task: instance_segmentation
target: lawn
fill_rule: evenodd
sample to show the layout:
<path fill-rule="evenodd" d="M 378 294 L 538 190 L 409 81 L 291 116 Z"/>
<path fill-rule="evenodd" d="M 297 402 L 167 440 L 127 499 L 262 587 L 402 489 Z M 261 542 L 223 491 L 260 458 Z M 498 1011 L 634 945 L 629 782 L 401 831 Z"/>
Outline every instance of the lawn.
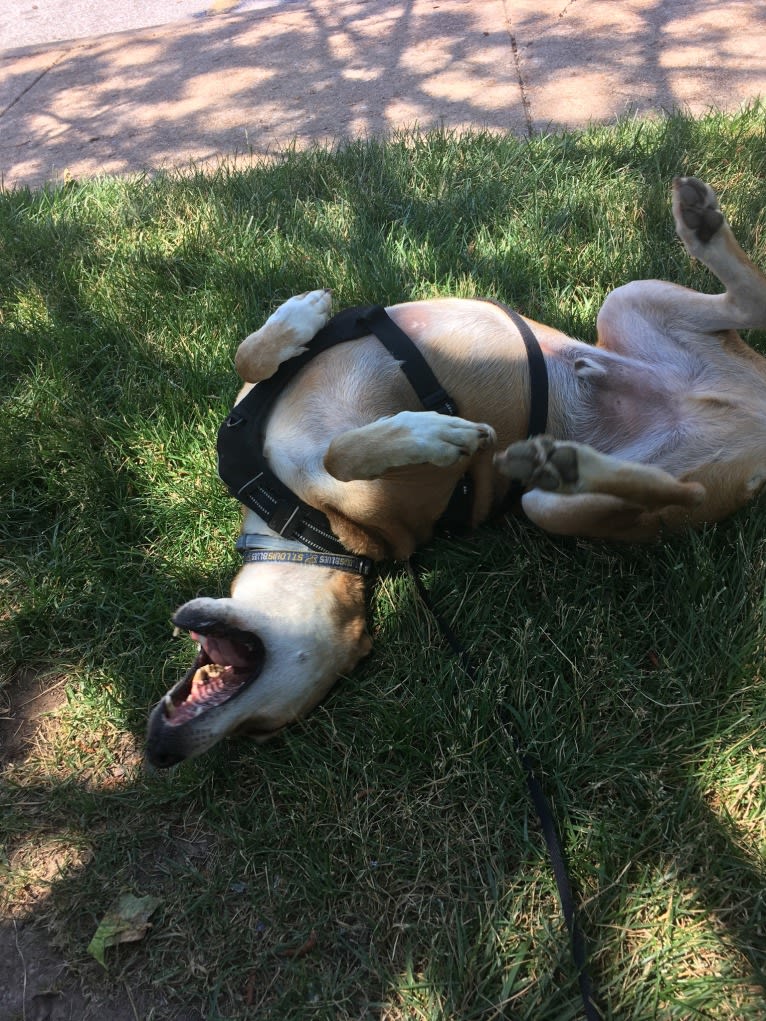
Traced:
<path fill-rule="evenodd" d="M 141 770 L 141 745 L 148 709 L 190 663 L 191 642 L 171 635 L 170 614 L 194 594 L 224 594 L 237 565 L 238 511 L 215 476 L 215 435 L 238 387 L 232 360 L 237 343 L 289 295 L 319 286 L 332 287 L 336 307 L 444 295 L 490 295 L 587 341 L 606 292 L 631 278 L 660 277 L 712 291 L 718 283 L 688 259 L 673 234 L 668 188 L 674 173 L 693 173 L 712 182 L 743 247 L 766 266 L 766 109 L 757 106 L 736 116 L 673 117 L 530 140 L 438 132 L 285 154 L 266 165 L 123 180 L 73 181 L 50 191 L 0 193 L 0 481 L 0 695 L 1 735 L 0 895 L 9 957 L 31 940 L 64 966 L 50 995 L 69 995 L 75 979 L 95 1002 L 130 1002 L 139 1018 L 567 1021 L 580 1015 L 578 988 L 547 854 L 513 749 L 495 720 L 505 706 L 523 735 L 554 808 L 580 901 L 595 986 L 606 1016 L 622 1019 L 762 1019 L 766 1010 L 766 798 L 764 794 L 766 505 L 763 499 L 723 524 L 644 548 L 554 538 L 519 520 L 498 522 L 467 538 L 435 541 L 423 554 L 426 586 L 480 669 L 470 681 L 445 649 L 400 565 L 386 565 L 370 594 L 374 654 L 305 721 L 264 747 L 235 739 L 166 775 Z M 120 892 L 161 899 L 142 940 L 107 950 L 105 971 L 86 950 L 101 917 Z M 751 334 L 750 342 L 766 354 L 766 334 Z"/>

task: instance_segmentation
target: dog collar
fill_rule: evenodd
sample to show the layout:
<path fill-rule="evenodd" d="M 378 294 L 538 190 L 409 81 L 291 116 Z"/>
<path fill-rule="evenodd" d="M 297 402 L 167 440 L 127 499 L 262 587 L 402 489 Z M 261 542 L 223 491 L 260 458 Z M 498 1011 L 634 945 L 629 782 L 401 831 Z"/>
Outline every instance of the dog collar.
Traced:
<path fill-rule="evenodd" d="M 235 547 L 242 555 L 243 563 L 289 563 L 323 567 L 358 574 L 364 577 L 370 576 L 374 564 L 370 558 L 328 553 L 316 553 L 309 550 L 261 548 L 263 540 L 271 537 L 247 533 L 240 536 Z"/>

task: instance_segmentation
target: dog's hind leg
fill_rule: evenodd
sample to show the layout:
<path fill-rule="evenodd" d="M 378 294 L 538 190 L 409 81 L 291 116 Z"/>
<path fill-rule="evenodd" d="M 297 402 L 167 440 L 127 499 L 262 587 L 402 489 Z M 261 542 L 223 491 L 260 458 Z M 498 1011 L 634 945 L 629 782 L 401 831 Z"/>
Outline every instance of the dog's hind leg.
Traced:
<path fill-rule="evenodd" d="M 704 488 L 696 483 L 683 483 L 663 470 L 652 466 L 607 455 L 581 443 L 556 441 L 546 436 L 538 436 L 511 445 L 494 459 L 496 469 L 504 476 L 519 481 L 526 488 L 536 488 L 563 494 L 597 493 L 616 497 L 646 508 L 670 505 L 696 506 L 704 495 Z"/>
<path fill-rule="evenodd" d="M 263 326 L 240 343 L 235 356 L 235 366 L 238 373 L 245 382 L 254 383 L 270 378 L 283 362 L 303 352 L 313 337 L 329 320 L 331 309 L 331 293 L 323 288 L 292 297 L 276 309 Z"/>
<path fill-rule="evenodd" d="M 559 494 L 533 489 L 522 496 L 522 507 L 527 518 L 540 528 L 554 534 L 612 541 L 647 542 L 659 538 L 663 522 L 660 510 L 650 511 L 615 497 L 596 494 L 574 495 L 563 496 Z"/>
<path fill-rule="evenodd" d="M 570 534 L 609 536 L 615 538 L 641 538 L 645 533 L 635 534 L 640 523 L 642 528 L 648 524 L 647 512 L 656 512 L 669 506 L 689 508 L 697 507 L 705 496 L 705 488 L 697 483 L 680 481 L 661 469 L 603 454 L 584 444 L 555 441 L 543 435 L 511 445 L 494 459 L 495 466 L 501 475 L 519 481 L 528 491 L 523 498 L 523 507 L 531 518 L 548 530 Z M 540 491 L 556 495 L 556 500 L 537 499 L 534 494 Z M 651 525 L 654 534 L 659 526 L 658 516 Z"/>
<path fill-rule="evenodd" d="M 329 474 L 340 481 L 369 480 L 380 478 L 391 469 L 418 464 L 429 464 L 441 467 L 449 467 L 495 443 L 495 432 L 489 425 L 428 411 L 417 412 L 403 411 L 391 417 L 379 419 L 369 424 L 342 434 L 333 439 L 324 458 L 324 465 Z"/>
<path fill-rule="evenodd" d="M 705 182 L 693 177 L 679 177 L 673 181 L 673 211 L 677 233 L 689 254 L 704 264 L 725 286 L 725 294 L 717 297 L 727 320 L 721 328 L 726 329 L 760 328 L 766 326 L 766 277 L 742 250 L 720 210 L 715 192 Z"/>
<path fill-rule="evenodd" d="M 766 277 L 741 249 L 721 211 L 714 190 L 696 177 L 680 177 L 673 181 L 673 208 L 676 230 L 688 253 L 706 266 L 724 285 L 724 293 L 706 294 L 660 280 L 640 280 L 619 287 L 608 295 L 598 315 L 598 345 L 632 357 L 646 358 L 656 364 L 667 361 L 669 345 L 675 343 L 699 353 L 706 349 L 712 354 L 724 338 L 732 348 L 744 353 L 749 350 L 734 331 L 766 327 Z"/>

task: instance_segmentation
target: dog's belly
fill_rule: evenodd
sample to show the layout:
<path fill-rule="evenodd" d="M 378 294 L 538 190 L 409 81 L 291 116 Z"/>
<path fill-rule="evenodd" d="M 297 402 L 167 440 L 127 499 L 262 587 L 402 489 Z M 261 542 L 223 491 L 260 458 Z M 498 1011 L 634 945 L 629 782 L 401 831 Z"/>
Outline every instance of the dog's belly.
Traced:
<path fill-rule="evenodd" d="M 559 439 L 571 439 L 625 460 L 659 464 L 664 454 L 675 446 L 684 430 L 684 409 L 679 397 L 681 382 L 673 366 L 656 365 L 574 340 L 558 337 L 544 343 L 551 387 L 551 403 L 561 419 L 561 428 L 548 430 Z"/>
<path fill-rule="evenodd" d="M 582 398 L 575 421 L 573 438 L 603 452 L 628 460 L 658 464 L 663 452 L 675 447 L 683 431 L 681 409 L 678 400 L 663 382 L 648 378 L 646 373 L 626 373 L 622 378 L 581 383 Z"/>

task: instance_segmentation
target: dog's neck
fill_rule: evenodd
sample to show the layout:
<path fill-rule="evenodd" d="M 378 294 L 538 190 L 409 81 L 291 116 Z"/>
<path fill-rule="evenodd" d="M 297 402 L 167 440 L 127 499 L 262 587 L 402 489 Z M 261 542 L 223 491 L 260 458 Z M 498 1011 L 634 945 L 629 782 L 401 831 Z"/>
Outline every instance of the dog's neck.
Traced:
<path fill-rule="evenodd" d="M 242 555 L 244 563 L 267 562 L 273 563 L 284 562 L 308 564 L 351 573 L 367 577 L 372 573 L 373 561 L 367 557 L 328 553 L 318 553 L 299 541 L 283 537 L 274 531 L 251 509 L 245 508 L 242 530 L 235 545 L 236 551 Z"/>

